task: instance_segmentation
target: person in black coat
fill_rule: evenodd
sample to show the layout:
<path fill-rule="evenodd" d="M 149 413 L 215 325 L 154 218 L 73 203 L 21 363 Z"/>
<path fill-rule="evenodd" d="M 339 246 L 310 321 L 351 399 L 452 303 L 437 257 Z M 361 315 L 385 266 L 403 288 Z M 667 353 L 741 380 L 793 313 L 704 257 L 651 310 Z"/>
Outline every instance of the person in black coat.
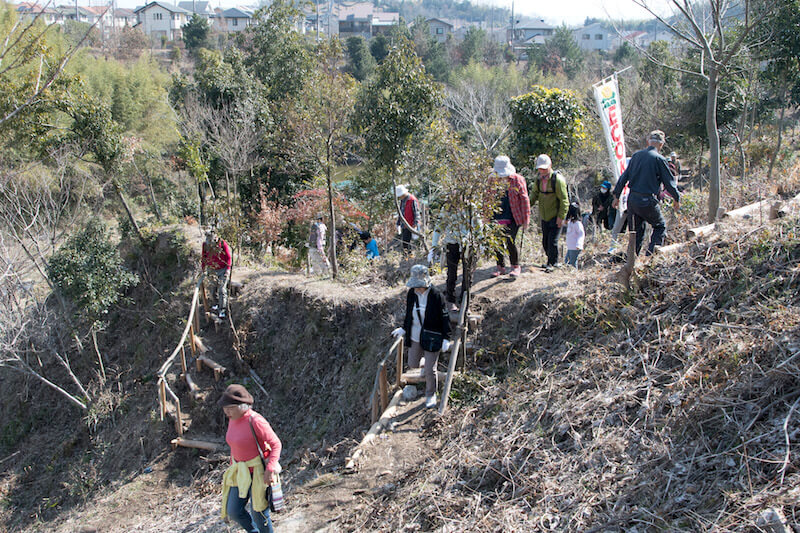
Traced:
<path fill-rule="evenodd" d="M 406 285 L 409 289 L 406 300 L 406 311 L 403 327 L 395 329 L 391 334 L 396 337 L 405 336 L 405 344 L 409 347 L 408 360 L 409 368 L 417 368 L 423 356 L 425 360 L 424 374 L 426 378 L 426 408 L 435 408 L 437 404 L 437 366 L 439 353 L 450 348 L 451 325 L 442 294 L 432 286 L 427 266 L 415 264 L 411 269 L 411 276 Z"/>

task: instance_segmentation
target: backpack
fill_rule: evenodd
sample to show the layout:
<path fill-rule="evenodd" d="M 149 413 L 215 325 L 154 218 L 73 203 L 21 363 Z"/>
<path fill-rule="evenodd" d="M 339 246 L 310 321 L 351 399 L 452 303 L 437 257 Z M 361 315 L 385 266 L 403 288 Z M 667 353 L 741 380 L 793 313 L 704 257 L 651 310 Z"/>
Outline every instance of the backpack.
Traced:
<path fill-rule="evenodd" d="M 560 172 L 554 170 L 552 173 L 553 180 L 552 178 L 549 183 L 552 189 L 551 191 L 542 191 L 538 189 L 541 181 L 537 176 L 535 181 L 535 185 L 540 194 L 557 194 L 557 190 L 556 185 L 559 180 L 563 181 L 565 185 L 567 192 L 567 201 L 568 205 L 572 203 L 569 188 L 566 183 L 566 180 Z"/>

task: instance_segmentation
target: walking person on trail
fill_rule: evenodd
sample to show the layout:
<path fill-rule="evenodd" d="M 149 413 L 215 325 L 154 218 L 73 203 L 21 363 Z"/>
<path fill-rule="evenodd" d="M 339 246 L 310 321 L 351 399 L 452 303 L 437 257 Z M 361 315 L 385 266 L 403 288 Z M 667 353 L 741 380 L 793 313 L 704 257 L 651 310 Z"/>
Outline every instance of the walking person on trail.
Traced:
<path fill-rule="evenodd" d="M 659 195 L 662 184 L 669 196 L 674 198 L 673 209 L 679 210 L 680 194 L 677 188 L 676 179 L 670 170 L 666 159 L 659 153 L 665 142 L 665 135 L 663 131 L 655 130 L 648 135 L 648 147 L 634 153 L 627 168 L 620 177 L 614 191 L 615 198 L 618 198 L 627 183 L 630 187 L 630 194 L 628 198 L 628 212 L 631 216 L 636 235 L 636 253 L 639 254 L 644 236 L 645 221 L 653 227 L 653 231 L 647 252 L 650 256 L 654 251 L 655 247 L 663 244 L 666 231 L 666 223 L 659 206 Z M 618 200 L 614 201 L 617 206 Z"/>
<path fill-rule="evenodd" d="M 317 220 L 312 223 L 310 228 L 308 245 L 309 249 L 309 258 L 311 266 L 311 273 L 324 274 L 328 272 L 330 265 L 325 251 L 325 247 L 327 227 L 323 222 L 323 215 L 318 215 Z"/>
<path fill-rule="evenodd" d="M 519 254 L 515 241 L 519 228 L 526 229 L 530 221 L 530 204 L 527 186 L 525 178 L 517 173 L 508 156 L 502 155 L 495 158 L 492 175 L 493 180 L 504 180 L 499 208 L 494 217 L 494 221 L 502 226 L 504 230 L 503 248 L 496 251 L 497 267 L 491 276 L 496 277 L 506 273 L 505 262 L 505 253 L 507 249 L 510 262 L 510 269 L 509 274 L 514 278 L 518 277 L 521 273 Z"/>
<path fill-rule="evenodd" d="M 681 175 L 681 164 L 676 152 L 672 151 L 669 155 L 668 164 L 669 168 L 672 173 L 676 178 L 676 180 L 679 180 Z"/>
<path fill-rule="evenodd" d="M 581 218 L 580 207 L 578 203 L 573 202 L 569 207 L 567 217 L 566 245 L 567 249 L 565 263 L 577 268 L 577 260 L 584 247 L 585 231 Z"/>
<path fill-rule="evenodd" d="M 218 235 L 215 230 L 211 229 L 206 234 L 206 239 L 202 247 L 202 255 L 201 266 L 204 270 L 209 269 L 213 270 L 216 276 L 218 287 L 217 304 L 212 307 L 212 311 L 217 311 L 219 318 L 225 318 L 226 314 L 228 299 L 228 283 L 230 279 L 232 264 L 232 253 L 230 247 L 227 242 Z"/>
<path fill-rule="evenodd" d="M 597 193 L 592 200 L 592 218 L 598 226 L 611 230 L 614 224 L 616 217 L 616 210 L 612 205 L 614 198 L 611 192 L 611 184 L 607 179 L 600 184 L 598 195 Z"/>
<path fill-rule="evenodd" d="M 408 227 L 409 226 L 418 232 L 419 216 L 419 203 L 416 197 L 408 191 L 404 185 L 398 185 L 395 189 L 395 194 L 399 201 L 402 216 L 398 216 L 397 222 L 398 232 L 401 238 L 403 254 L 410 252 L 410 241 L 418 239 L 418 236 L 411 231 Z M 404 220 L 408 225 L 404 224 Z"/>
<path fill-rule="evenodd" d="M 222 477 L 222 518 L 231 518 L 249 533 L 270 533 L 274 532 L 269 511 L 269 504 L 266 492 L 281 470 L 279 460 L 282 447 L 281 442 L 265 418 L 252 409 L 253 397 L 243 385 L 233 384 L 228 386 L 218 402 L 229 420 L 225 439 L 231 450 L 231 464 Z M 245 509 L 249 500 L 251 505 L 250 513 Z"/>
<path fill-rule="evenodd" d="M 531 204 L 539 202 L 539 211 L 542 229 L 542 245 L 547 258 L 546 264 L 542 265 L 546 272 L 552 272 L 558 265 L 558 239 L 565 222 L 569 206 L 569 199 L 566 180 L 559 172 L 552 170 L 552 163 L 550 157 L 545 154 L 540 154 L 536 161 L 536 167 L 539 177 L 535 182 L 531 194 Z"/>
<path fill-rule="evenodd" d="M 424 359 L 424 375 L 426 379 L 426 408 L 437 408 L 437 366 L 439 353 L 450 348 L 451 329 L 449 315 L 445 308 L 443 296 L 432 285 L 427 266 L 414 264 L 411 269 L 411 275 L 406 285 L 409 289 L 406 299 L 406 309 L 403 327 L 395 329 L 391 335 L 395 337 L 404 336 L 408 351 L 408 364 L 410 368 L 418 368 L 423 357 Z"/>
<path fill-rule="evenodd" d="M 473 257 L 469 250 L 464 250 L 463 245 L 468 241 L 469 235 L 468 221 L 469 215 L 465 210 L 459 210 L 454 200 L 448 200 L 439 212 L 432 239 L 432 247 L 429 253 L 428 262 L 432 264 L 436 249 L 444 248 L 447 274 L 445 297 L 450 312 L 458 311 L 458 303 L 471 285 L 472 276 L 475 265 L 467 265 L 468 257 Z M 462 266 L 462 276 L 461 293 L 457 299 L 455 293 L 459 261 Z M 481 222 L 476 219 L 471 222 L 472 228 L 476 229 Z"/>

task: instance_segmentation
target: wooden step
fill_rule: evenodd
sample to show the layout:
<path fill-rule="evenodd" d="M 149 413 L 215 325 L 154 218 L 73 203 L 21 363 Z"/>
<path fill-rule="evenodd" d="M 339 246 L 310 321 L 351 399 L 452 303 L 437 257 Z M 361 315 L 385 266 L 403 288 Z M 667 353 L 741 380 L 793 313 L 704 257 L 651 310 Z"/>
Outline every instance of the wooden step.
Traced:
<path fill-rule="evenodd" d="M 221 450 L 225 446 L 221 443 L 203 440 L 186 439 L 182 437 L 178 437 L 171 441 L 172 449 L 175 450 L 178 446 L 183 447 L 199 449 L 210 451 L 216 451 Z"/>
<path fill-rule="evenodd" d="M 401 376 L 401 381 L 403 385 L 409 384 L 424 383 L 425 381 L 425 375 L 420 375 L 419 371 L 403 372 Z M 446 372 L 438 371 L 438 379 L 440 382 L 446 379 L 447 374 Z"/>
<path fill-rule="evenodd" d="M 218 381 L 223 376 L 226 371 L 226 368 L 205 356 L 202 355 L 197 358 L 196 362 L 198 371 L 202 370 L 203 366 L 206 366 L 214 372 L 215 380 Z"/>

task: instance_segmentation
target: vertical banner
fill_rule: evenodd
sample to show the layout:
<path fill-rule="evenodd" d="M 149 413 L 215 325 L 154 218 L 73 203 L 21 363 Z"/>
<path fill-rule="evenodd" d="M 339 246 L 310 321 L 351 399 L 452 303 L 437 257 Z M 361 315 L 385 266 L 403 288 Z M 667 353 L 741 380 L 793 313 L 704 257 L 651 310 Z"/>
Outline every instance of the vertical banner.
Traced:
<path fill-rule="evenodd" d="M 614 174 L 614 184 L 626 168 L 626 154 L 622 124 L 622 116 L 616 74 L 592 86 L 601 119 Z"/>

